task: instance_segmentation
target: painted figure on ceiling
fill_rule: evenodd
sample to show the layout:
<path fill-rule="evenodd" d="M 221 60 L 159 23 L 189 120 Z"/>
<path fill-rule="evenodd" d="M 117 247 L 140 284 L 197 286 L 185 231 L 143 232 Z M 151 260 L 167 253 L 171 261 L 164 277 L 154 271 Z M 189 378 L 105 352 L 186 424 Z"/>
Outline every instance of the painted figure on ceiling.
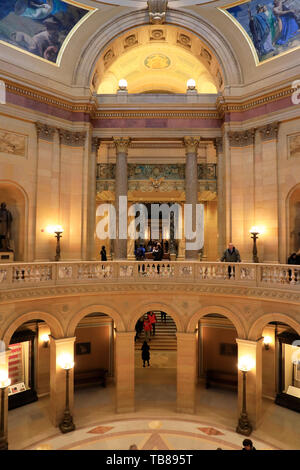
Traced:
<path fill-rule="evenodd" d="M 296 19 L 295 13 L 291 10 L 287 8 L 282 0 L 274 0 L 274 6 L 273 10 L 278 20 L 279 28 L 280 35 L 275 44 L 281 45 L 285 44 L 295 36 L 299 33 L 299 25 Z"/>
<path fill-rule="evenodd" d="M 252 35 L 254 44 L 260 56 L 267 54 L 275 50 L 272 44 L 272 37 L 270 24 L 263 5 L 259 4 L 256 7 L 256 12 L 253 16 L 249 5 L 248 4 L 249 26 Z"/>

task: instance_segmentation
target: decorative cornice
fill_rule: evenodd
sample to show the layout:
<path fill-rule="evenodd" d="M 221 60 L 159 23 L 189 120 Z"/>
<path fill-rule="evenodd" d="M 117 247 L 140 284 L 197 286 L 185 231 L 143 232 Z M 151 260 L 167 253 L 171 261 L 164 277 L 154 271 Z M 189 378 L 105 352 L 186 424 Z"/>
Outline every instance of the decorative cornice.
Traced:
<path fill-rule="evenodd" d="M 184 145 L 185 145 L 186 155 L 198 153 L 197 152 L 200 142 L 200 137 L 185 136 L 183 139 Z"/>
<path fill-rule="evenodd" d="M 5 82 L 6 87 L 6 91 L 21 96 L 52 106 L 72 112 L 79 113 L 92 113 L 95 108 L 95 104 L 89 102 L 81 103 L 81 104 L 70 101 L 60 98 L 58 98 L 53 95 L 46 93 L 42 91 L 36 90 L 27 86 L 14 83 L 4 78 L 5 79 L 1 79 Z"/>
<path fill-rule="evenodd" d="M 299 305 L 300 299 L 300 293 L 293 291 L 288 291 L 281 289 L 272 288 L 254 287 L 230 286 L 212 284 L 186 283 L 149 283 L 138 282 L 125 284 L 121 283 L 102 282 L 98 283 L 96 282 L 92 284 L 77 284 L 65 286 L 52 286 L 14 289 L 4 292 L 0 290 L 0 303 L 23 301 L 45 298 L 86 295 L 95 295 L 102 294 L 107 296 L 110 293 L 122 294 L 153 292 L 165 294 L 172 293 L 186 293 L 186 292 L 203 295 L 214 295 L 230 297 L 258 299 L 263 299 L 278 302 L 286 302 Z"/>
<path fill-rule="evenodd" d="M 217 108 L 219 112 L 220 116 L 225 114 L 237 112 L 239 113 L 247 111 L 264 105 L 271 102 L 281 100 L 287 97 L 291 97 L 296 90 L 289 86 L 267 93 L 255 98 L 250 98 L 240 103 L 232 102 L 226 102 L 223 97 L 217 98 Z"/>
<path fill-rule="evenodd" d="M 261 137 L 263 141 L 272 140 L 277 140 L 278 130 L 279 126 L 279 122 L 275 122 L 266 125 L 258 129 L 261 135 Z"/>
<path fill-rule="evenodd" d="M 122 153 L 128 154 L 128 148 L 131 142 L 131 138 L 129 137 L 113 137 L 113 139 L 116 149 L 117 154 Z"/>
<path fill-rule="evenodd" d="M 216 111 L 200 111 L 202 112 L 192 110 L 188 111 L 187 110 L 181 111 L 164 111 L 160 110 L 146 111 L 132 111 L 129 110 L 125 111 L 96 111 L 93 115 L 93 119 L 152 119 L 150 118 L 157 119 L 220 119 L 219 113 Z"/>
<path fill-rule="evenodd" d="M 254 144 L 255 129 L 253 128 L 248 130 L 242 131 L 230 131 L 228 132 L 228 136 L 231 148 L 232 147 L 240 147 L 249 146 Z"/>
<path fill-rule="evenodd" d="M 53 140 L 56 129 L 55 127 L 50 126 L 47 124 L 39 122 L 37 122 L 35 123 L 36 127 L 37 135 L 39 139 L 48 140 L 46 141 L 52 142 Z"/>
<path fill-rule="evenodd" d="M 84 146 L 85 141 L 87 133 L 85 131 L 79 132 L 73 132 L 68 130 L 60 129 L 59 130 L 60 141 L 63 146 L 64 145 L 75 147 L 79 147 Z"/>

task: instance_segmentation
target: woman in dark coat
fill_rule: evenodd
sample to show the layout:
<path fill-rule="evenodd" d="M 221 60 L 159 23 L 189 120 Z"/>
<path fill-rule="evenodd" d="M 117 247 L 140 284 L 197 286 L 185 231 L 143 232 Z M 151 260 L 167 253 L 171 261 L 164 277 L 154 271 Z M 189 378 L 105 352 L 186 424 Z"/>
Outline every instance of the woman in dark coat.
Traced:
<path fill-rule="evenodd" d="M 145 367 L 145 363 L 147 360 L 148 366 L 150 366 L 150 362 L 149 364 L 150 358 L 150 347 L 146 341 L 145 340 L 141 348 L 142 352 L 143 367 Z"/>

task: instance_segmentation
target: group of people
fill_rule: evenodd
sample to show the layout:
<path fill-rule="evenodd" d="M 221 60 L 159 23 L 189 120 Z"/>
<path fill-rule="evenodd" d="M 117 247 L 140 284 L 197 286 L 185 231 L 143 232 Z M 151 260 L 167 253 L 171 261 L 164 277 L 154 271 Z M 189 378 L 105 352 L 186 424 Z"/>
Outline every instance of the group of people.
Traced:
<path fill-rule="evenodd" d="M 150 366 L 150 348 L 149 344 L 148 344 L 151 340 L 150 336 L 155 336 L 155 328 L 157 320 L 155 313 L 152 310 L 145 315 L 139 318 L 136 324 L 135 329 L 136 330 L 135 341 L 139 338 L 143 331 L 145 335 L 145 340 L 141 348 L 142 354 L 143 367 L 145 367 L 147 361 L 147 365 Z M 163 312 L 161 312 L 161 321 L 166 322 L 166 314 Z"/>
<path fill-rule="evenodd" d="M 164 251 L 163 244 L 159 242 L 157 242 L 150 240 L 147 245 L 146 248 L 141 244 L 136 248 L 135 252 L 136 260 L 141 261 L 145 260 L 146 256 L 146 252 L 148 253 L 152 253 L 153 260 L 156 261 L 160 261 L 163 259 Z M 166 251 L 168 249 L 166 243 L 165 242 L 165 247 Z"/>
<path fill-rule="evenodd" d="M 243 443 L 243 447 L 242 450 L 245 451 L 252 451 L 257 449 L 253 446 L 253 441 L 247 438 L 248 439 L 244 439 Z M 130 444 L 129 450 L 139 450 L 136 444 L 132 444 L 131 446 Z M 219 447 L 215 450 L 223 450 L 223 449 Z"/>

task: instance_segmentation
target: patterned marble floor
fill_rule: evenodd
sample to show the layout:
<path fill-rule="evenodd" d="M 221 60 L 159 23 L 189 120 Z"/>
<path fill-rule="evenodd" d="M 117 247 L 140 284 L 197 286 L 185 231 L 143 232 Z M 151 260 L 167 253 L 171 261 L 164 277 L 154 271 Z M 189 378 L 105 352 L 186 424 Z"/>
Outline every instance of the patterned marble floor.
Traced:
<path fill-rule="evenodd" d="M 151 417 L 142 419 L 131 418 L 127 419 L 119 419 L 102 422 L 97 425 L 85 427 L 79 429 L 65 435 L 57 434 L 26 448 L 26 450 L 127 450 L 131 444 L 136 444 L 139 450 L 214 450 L 218 448 L 225 450 L 240 450 L 244 437 L 226 428 L 197 420 L 193 420 Z M 277 448 L 265 442 L 255 439 L 254 444 L 257 450 L 277 450 Z"/>

